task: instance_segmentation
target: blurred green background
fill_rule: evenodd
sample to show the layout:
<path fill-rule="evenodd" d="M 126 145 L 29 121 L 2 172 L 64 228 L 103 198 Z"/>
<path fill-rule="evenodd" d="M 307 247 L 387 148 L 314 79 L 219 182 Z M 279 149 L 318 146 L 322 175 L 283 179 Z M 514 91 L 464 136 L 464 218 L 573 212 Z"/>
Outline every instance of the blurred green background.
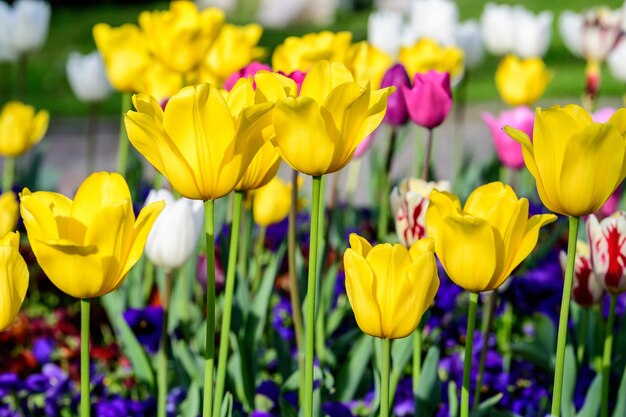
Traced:
<path fill-rule="evenodd" d="M 128 22 L 136 23 L 139 12 L 148 9 L 164 9 L 168 7 L 168 2 L 137 4 L 125 2 L 80 6 L 57 5 L 53 3 L 49 37 L 43 49 L 28 59 L 28 102 L 39 108 L 46 108 L 55 116 L 79 116 L 87 114 L 87 105 L 76 100 L 69 88 L 65 73 L 65 64 L 70 51 L 88 52 L 96 48 L 90 30 L 96 23 L 105 22 L 115 26 Z M 554 77 L 546 92 L 545 97 L 578 100 L 584 87 L 584 62 L 572 56 L 564 46 L 557 29 L 558 14 L 564 10 L 582 11 L 598 4 L 604 4 L 612 8 L 622 7 L 620 0 L 606 0 L 601 3 L 582 0 L 533 0 L 515 1 L 509 0 L 496 3 L 521 4 L 535 12 L 549 9 L 555 14 L 551 46 L 545 58 L 547 65 L 554 73 Z M 357 10 L 340 10 L 335 23 L 328 27 L 300 25 L 285 29 L 265 29 L 260 45 L 267 47 L 269 54 L 287 36 L 328 29 L 335 31 L 348 30 L 353 32 L 355 40 L 367 39 L 367 18 L 372 6 L 361 2 Z M 498 60 L 488 55 L 483 65 L 472 73 L 467 93 L 469 101 L 489 101 L 498 99 L 493 79 Z M 612 78 L 607 69 L 603 68 L 601 96 L 621 96 L 626 90 L 626 86 Z M 487 0 L 459 0 L 461 20 L 479 17 Z M 118 113 L 120 99 L 118 94 L 113 94 L 102 106 L 101 111 L 106 114 Z M 11 68 L 11 76 L 15 77 L 15 69 Z M 234 23 L 246 23 L 235 19 Z"/>

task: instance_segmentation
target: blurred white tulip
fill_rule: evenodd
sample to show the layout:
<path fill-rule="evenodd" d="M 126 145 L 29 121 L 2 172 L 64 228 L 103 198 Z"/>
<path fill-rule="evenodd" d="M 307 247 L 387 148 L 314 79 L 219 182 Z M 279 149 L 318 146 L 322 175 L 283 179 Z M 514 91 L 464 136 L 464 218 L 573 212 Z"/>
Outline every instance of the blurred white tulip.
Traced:
<path fill-rule="evenodd" d="M 17 55 L 11 45 L 11 41 L 13 34 L 13 14 L 10 6 L 4 2 L 0 1 L 0 62 L 11 62 L 17 60 Z"/>
<path fill-rule="evenodd" d="M 307 5 L 307 0 L 292 0 L 288 1 L 278 0 L 260 0 L 257 18 L 258 22 L 265 27 L 274 27 L 278 28 L 285 27 L 293 23 L 301 17 Z"/>
<path fill-rule="evenodd" d="M 474 20 L 468 20 L 459 25 L 456 31 L 456 45 L 463 49 L 465 66 L 468 69 L 473 69 L 479 66 L 484 59 L 485 53 L 480 33 L 480 28 L 478 22 Z"/>
<path fill-rule="evenodd" d="M 558 24 L 560 35 L 567 49 L 574 55 L 578 57 L 583 57 L 582 44 L 583 15 L 570 11 L 564 11 L 559 15 Z"/>
<path fill-rule="evenodd" d="M 47 39 L 51 10 L 48 2 L 37 0 L 17 0 L 13 5 L 13 15 L 14 23 L 11 43 L 11 47 L 16 54 L 22 55 L 31 53 L 41 48 Z"/>
<path fill-rule="evenodd" d="M 382 10 L 370 14 L 368 21 L 368 40 L 372 45 L 394 57 L 398 54 L 401 45 L 403 26 L 403 18 L 401 13 L 393 10 Z"/>
<path fill-rule="evenodd" d="M 550 44 L 551 39 L 553 16 L 551 12 L 545 11 L 536 15 L 519 6 L 513 8 L 512 22 L 514 22 L 514 28 L 515 38 L 512 52 L 523 58 L 538 57 L 543 57 L 547 51 Z"/>
<path fill-rule="evenodd" d="M 212 7 L 216 7 L 224 10 L 227 14 L 233 12 L 237 4 L 237 0 L 194 0 L 199 9 L 201 10 Z"/>
<path fill-rule="evenodd" d="M 82 101 L 89 103 L 102 101 L 109 95 L 112 89 L 107 77 L 105 68 L 102 57 L 98 51 L 94 51 L 86 55 L 75 52 L 71 53 L 66 64 L 66 70 L 69 83 L 72 90 L 77 98 Z"/>
<path fill-rule="evenodd" d="M 498 5 L 491 3 L 487 3 L 481 16 L 481 33 L 485 49 L 493 55 L 501 56 L 511 52 L 513 49 L 515 41 L 514 22 L 511 21 L 512 7 L 508 5 Z"/>
<path fill-rule="evenodd" d="M 156 201 L 165 201 L 165 207 L 156 220 L 148 236 L 145 247 L 145 253 L 149 260 L 158 266 L 169 269 L 180 267 L 194 254 L 203 225 L 204 214 L 202 201 L 183 198 L 176 200 L 169 191 L 163 189 L 159 190 L 151 190 L 145 202 L 146 205 Z"/>
<path fill-rule="evenodd" d="M 609 70 L 614 78 L 622 82 L 626 83 L 626 40 L 622 40 L 613 50 L 609 55 L 607 61 Z"/>
<path fill-rule="evenodd" d="M 459 12 L 457 4 L 450 0 L 415 0 L 412 4 L 409 22 L 405 36 L 405 43 L 411 44 L 422 38 L 429 38 L 444 46 L 454 45 L 456 38 L 456 31 L 459 21 Z"/>
<path fill-rule="evenodd" d="M 610 53 L 617 45 L 623 35 L 625 22 L 625 8 L 612 10 L 603 5 L 578 14 L 571 11 L 563 11 L 559 17 L 559 30 L 564 43 L 573 55 L 584 58 L 589 61 L 600 63 L 606 60 Z"/>

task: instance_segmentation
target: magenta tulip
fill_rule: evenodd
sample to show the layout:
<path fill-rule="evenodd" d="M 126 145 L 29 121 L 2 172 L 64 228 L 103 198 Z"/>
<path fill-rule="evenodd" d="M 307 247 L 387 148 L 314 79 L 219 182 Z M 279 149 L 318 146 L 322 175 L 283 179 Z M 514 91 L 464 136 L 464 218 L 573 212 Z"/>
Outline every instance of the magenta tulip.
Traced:
<path fill-rule="evenodd" d="M 605 107 L 599 109 L 592 114 L 592 118 L 594 122 L 599 123 L 606 123 L 615 112 L 618 109 L 610 107 L 609 107 Z"/>
<path fill-rule="evenodd" d="M 486 112 L 482 113 L 482 117 L 490 131 L 496 150 L 499 159 L 503 166 L 514 169 L 520 169 L 524 166 L 524 162 L 521 145 L 510 137 L 502 130 L 504 126 L 512 126 L 524 132 L 532 139 L 533 128 L 534 124 L 534 112 L 528 107 L 520 106 L 510 110 L 501 112 L 497 118 Z"/>
<path fill-rule="evenodd" d="M 228 77 L 224 83 L 224 88 L 229 92 L 232 88 L 240 78 L 249 77 L 253 77 L 257 72 L 262 71 L 272 71 L 272 68 L 265 64 L 255 61 L 254 61 L 242 69 L 232 74 Z"/>
<path fill-rule="evenodd" d="M 449 113 L 452 106 L 452 98 L 449 73 L 443 73 L 432 70 L 425 73 L 419 73 L 415 74 L 414 80 L 412 89 L 406 86 L 401 87 L 404 98 L 407 104 L 408 111 L 411 118 L 417 125 L 430 129 L 437 127 L 444 121 Z"/>
<path fill-rule="evenodd" d="M 406 70 L 402 64 L 395 64 L 387 70 L 382 79 L 381 84 L 381 88 L 392 86 L 396 86 L 396 91 L 389 95 L 387 102 L 387 110 L 383 121 L 394 126 L 400 126 L 406 124 L 408 117 L 407 103 L 401 89 L 405 87 L 410 87 L 410 79 Z"/>

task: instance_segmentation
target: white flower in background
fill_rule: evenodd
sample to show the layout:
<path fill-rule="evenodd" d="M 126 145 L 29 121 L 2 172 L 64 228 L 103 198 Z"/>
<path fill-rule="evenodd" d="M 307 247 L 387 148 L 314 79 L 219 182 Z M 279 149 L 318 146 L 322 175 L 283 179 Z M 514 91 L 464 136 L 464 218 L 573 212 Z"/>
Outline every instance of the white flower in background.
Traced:
<path fill-rule="evenodd" d="M 307 5 L 307 0 L 292 0 L 288 1 L 278 0 L 260 0 L 257 17 L 258 22 L 265 27 L 274 27 L 279 28 L 288 26 L 300 18 Z"/>
<path fill-rule="evenodd" d="M 549 12 L 543 12 L 536 15 L 521 6 L 499 5 L 487 3 L 481 17 L 481 31 L 485 48 L 490 53 L 498 56 L 513 53 L 523 58 L 544 56 L 550 43 L 553 15 Z"/>
<path fill-rule="evenodd" d="M 618 80 L 622 82 L 626 83 L 626 40 L 622 39 L 609 55 L 607 61 L 608 67 L 613 77 Z"/>
<path fill-rule="evenodd" d="M 368 21 L 368 40 L 372 45 L 394 57 L 397 57 L 401 44 L 403 28 L 403 17 L 401 13 L 393 10 L 381 10 L 370 14 Z"/>
<path fill-rule="evenodd" d="M 17 60 L 17 55 L 11 46 L 11 41 L 13 34 L 13 27 L 12 10 L 10 6 L 4 2 L 0 1 L 0 62 L 11 62 Z"/>
<path fill-rule="evenodd" d="M 429 38 L 434 40 L 441 45 L 446 46 L 454 45 L 456 38 L 456 31 L 459 21 L 459 12 L 457 4 L 450 0 L 415 0 L 412 4 L 409 22 L 405 32 L 403 40 L 405 44 L 413 44 L 421 38 Z"/>
<path fill-rule="evenodd" d="M 514 22 L 514 26 L 515 38 L 512 52 L 523 58 L 539 57 L 543 57 L 547 51 L 550 44 L 551 39 L 553 16 L 551 12 L 545 11 L 536 15 L 518 5 L 513 10 L 512 22 Z"/>
<path fill-rule="evenodd" d="M 582 44 L 583 15 L 570 11 L 564 11 L 559 15 L 558 26 L 561 37 L 567 49 L 574 55 L 578 57 L 583 57 Z"/>
<path fill-rule="evenodd" d="M 202 201 L 183 198 L 176 200 L 169 191 L 162 189 L 157 191 L 151 190 L 146 200 L 145 205 L 158 201 L 164 200 L 166 204 L 164 209 L 159 215 L 148 236 L 145 247 L 145 253 L 149 260 L 158 266 L 170 269 L 179 267 L 192 256 L 196 248 L 202 227 L 204 214 Z"/>
<path fill-rule="evenodd" d="M 47 39 L 51 10 L 48 2 L 37 0 L 17 0 L 13 5 L 13 35 L 10 44 L 13 51 L 19 55 L 29 54 L 41 48 Z"/>
<path fill-rule="evenodd" d="M 77 98 L 84 102 L 99 102 L 105 99 L 110 93 L 112 89 L 107 77 L 105 68 L 102 57 L 98 51 L 94 51 L 86 55 L 75 52 L 71 53 L 66 64 L 66 70 L 69 83 L 72 90 Z"/>
<path fill-rule="evenodd" d="M 456 45 L 464 50 L 464 57 L 465 67 L 468 69 L 472 69 L 478 67 L 484 60 L 485 53 L 480 33 L 480 28 L 478 22 L 474 20 L 468 20 L 459 25 L 456 31 Z"/>
<path fill-rule="evenodd" d="M 208 8 L 214 7 L 222 9 L 226 14 L 230 13 L 234 11 L 237 4 L 237 0 L 194 0 L 199 9 L 202 10 Z"/>

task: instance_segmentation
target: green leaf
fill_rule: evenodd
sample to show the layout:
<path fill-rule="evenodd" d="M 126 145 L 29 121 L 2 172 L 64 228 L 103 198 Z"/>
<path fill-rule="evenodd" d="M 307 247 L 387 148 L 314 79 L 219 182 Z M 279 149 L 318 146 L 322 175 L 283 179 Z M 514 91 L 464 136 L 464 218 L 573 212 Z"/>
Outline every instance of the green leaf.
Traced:
<path fill-rule="evenodd" d="M 183 368 L 191 380 L 197 382 L 198 386 L 202 387 L 204 382 L 202 368 L 203 370 L 203 358 L 196 355 L 192 350 L 188 342 L 184 340 L 176 340 L 172 345 L 174 359 L 181 364 Z"/>
<path fill-rule="evenodd" d="M 335 397 L 340 401 L 348 401 L 353 399 L 361 382 L 361 378 L 357 377 L 364 374 L 370 363 L 370 359 L 372 355 L 372 341 L 370 336 L 363 334 L 358 338 L 349 352 L 347 360 L 339 372 L 337 379 Z"/>
<path fill-rule="evenodd" d="M 622 417 L 626 415 L 626 368 L 622 376 L 622 377 L 617 395 L 617 400 L 614 412 L 613 413 L 613 417 Z"/>
<path fill-rule="evenodd" d="M 448 393 L 449 413 L 449 417 L 457 417 L 459 409 L 459 401 L 456 383 L 451 379 L 448 384 Z"/>
<path fill-rule="evenodd" d="M 602 374 L 598 373 L 594 379 L 586 394 L 585 399 L 583 406 L 577 415 L 577 417 L 596 417 L 600 409 L 601 403 L 602 378 Z"/>
<path fill-rule="evenodd" d="M 184 417 L 197 417 L 200 413 L 200 386 L 194 381 L 189 388 L 187 392 L 187 396 L 185 400 L 180 404 L 181 415 Z"/>
<path fill-rule="evenodd" d="M 575 417 L 575 408 L 573 402 L 573 396 L 577 377 L 576 372 L 576 359 L 573 346 L 568 344 L 565 351 L 565 357 L 563 381 L 562 393 L 561 414 L 564 417 Z"/>
<path fill-rule="evenodd" d="M 223 400 L 221 410 L 221 414 L 220 412 L 221 417 L 232 417 L 233 407 L 233 397 L 231 393 L 230 392 L 226 392 L 226 393 Z"/>
<path fill-rule="evenodd" d="M 498 403 L 502 398 L 504 394 L 500 393 L 480 403 L 477 408 L 470 412 L 470 417 L 484 417 L 489 415 L 493 407 L 498 404 Z"/>
<path fill-rule="evenodd" d="M 414 335 L 413 334 L 409 336 L 401 339 L 394 340 L 392 343 L 391 354 L 392 367 L 390 381 L 391 386 L 389 391 L 394 394 L 400 379 L 404 373 L 404 370 L 407 363 L 412 357 L 413 349 L 412 350 L 413 343 L 412 343 Z M 420 331 L 419 328 L 415 331 Z"/>
<path fill-rule="evenodd" d="M 416 417 L 427 416 L 429 417 L 433 415 L 439 406 L 441 398 L 441 382 L 438 373 L 438 367 L 440 354 L 438 347 L 432 346 L 428 351 L 423 363 L 422 370 L 417 389 L 417 408 Z"/>

